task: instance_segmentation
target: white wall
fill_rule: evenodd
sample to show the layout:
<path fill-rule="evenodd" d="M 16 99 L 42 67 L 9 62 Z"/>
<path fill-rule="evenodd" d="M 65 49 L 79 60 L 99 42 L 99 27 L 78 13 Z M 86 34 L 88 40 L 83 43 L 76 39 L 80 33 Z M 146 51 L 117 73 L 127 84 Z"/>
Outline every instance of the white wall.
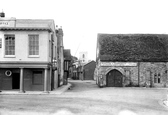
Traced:
<path fill-rule="evenodd" d="M 49 32 L 45 31 L 2 31 L 4 32 L 0 32 L 0 38 L 2 38 L 2 48 L 0 48 L 0 61 L 41 61 L 39 62 L 44 61 L 44 62 L 49 61 L 49 38 L 50 40 L 49 36 Z M 28 35 L 31 34 L 38 34 L 39 36 L 39 57 L 29 57 L 28 53 L 29 49 L 27 48 L 29 48 L 28 43 Z M 14 34 L 15 36 L 15 57 L 5 57 L 5 46 L 4 35 L 7 34 Z"/>

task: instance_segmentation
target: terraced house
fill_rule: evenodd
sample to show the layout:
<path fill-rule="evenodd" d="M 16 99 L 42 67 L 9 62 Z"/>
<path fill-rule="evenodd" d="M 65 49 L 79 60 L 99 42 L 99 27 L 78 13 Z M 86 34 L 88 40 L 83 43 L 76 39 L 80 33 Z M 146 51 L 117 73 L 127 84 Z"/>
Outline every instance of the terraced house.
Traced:
<path fill-rule="evenodd" d="M 6 18 L 1 12 L 0 23 L 0 90 L 17 90 L 21 92 L 37 90 L 35 91 L 42 91 L 47 92 L 53 89 L 57 88 L 58 84 L 57 65 L 56 63 L 57 57 L 57 40 L 54 21 L 49 19 L 50 20 L 34 19 L 26 19 Z"/>
<path fill-rule="evenodd" d="M 100 87 L 124 87 L 129 86 L 152 87 L 168 87 L 168 35 L 164 34 L 98 34 L 97 45 L 97 53 L 96 66 L 96 70 L 95 74 L 97 83 Z"/>

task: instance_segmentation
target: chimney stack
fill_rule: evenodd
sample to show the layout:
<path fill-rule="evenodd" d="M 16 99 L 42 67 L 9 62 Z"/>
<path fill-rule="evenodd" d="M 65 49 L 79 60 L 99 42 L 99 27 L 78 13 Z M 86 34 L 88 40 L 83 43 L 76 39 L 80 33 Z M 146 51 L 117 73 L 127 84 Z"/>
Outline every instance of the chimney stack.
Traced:
<path fill-rule="evenodd" d="M 3 11 L 1 12 L 0 13 L 0 17 L 5 17 L 5 13 Z"/>

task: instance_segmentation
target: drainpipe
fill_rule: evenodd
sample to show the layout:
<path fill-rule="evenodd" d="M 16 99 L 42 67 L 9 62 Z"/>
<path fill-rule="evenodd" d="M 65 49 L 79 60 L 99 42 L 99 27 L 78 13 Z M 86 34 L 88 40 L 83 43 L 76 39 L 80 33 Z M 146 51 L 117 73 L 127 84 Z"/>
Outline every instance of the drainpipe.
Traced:
<path fill-rule="evenodd" d="M 50 48 L 51 52 L 51 63 L 50 72 L 50 76 L 51 90 L 55 89 L 54 88 L 54 84 L 53 81 L 54 83 L 53 76 L 53 62 L 54 64 L 53 59 L 53 51 L 54 37 L 54 33 L 52 31 L 51 36 L 51 50 Z"/>
<path fill-rule="evenodd" d="M 138 86 L 140 86 L 140 62 L 138 62 Z"/>

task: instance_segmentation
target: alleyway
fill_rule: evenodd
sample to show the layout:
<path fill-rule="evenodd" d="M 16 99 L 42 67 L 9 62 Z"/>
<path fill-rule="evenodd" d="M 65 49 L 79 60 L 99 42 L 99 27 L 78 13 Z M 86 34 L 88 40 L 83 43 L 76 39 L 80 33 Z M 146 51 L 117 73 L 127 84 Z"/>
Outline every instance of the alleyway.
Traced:
<path fill-rule="evenodd" d="M 87 81 L 73 80 L 68 81 L 72 84 L 71 89 L 60 95 L 0 95 L 0 113 L 7 114 L 24 114 L 22 113 L 29 114 L 37 114 L 37 113 L 41 115 L 45 114 L 60 115 L 119 115 L 123 112 L 132 112 L 136 115 L 167 115 L 168 111 L 168 108 L 167 108 L 160 104 L 161 100 L 166 98 L 167 89 L 136 88 L 131 87 L 123 88 L 113 88 L 115 87 L 99 88 L 95 83 L 95 81 Z"/>

